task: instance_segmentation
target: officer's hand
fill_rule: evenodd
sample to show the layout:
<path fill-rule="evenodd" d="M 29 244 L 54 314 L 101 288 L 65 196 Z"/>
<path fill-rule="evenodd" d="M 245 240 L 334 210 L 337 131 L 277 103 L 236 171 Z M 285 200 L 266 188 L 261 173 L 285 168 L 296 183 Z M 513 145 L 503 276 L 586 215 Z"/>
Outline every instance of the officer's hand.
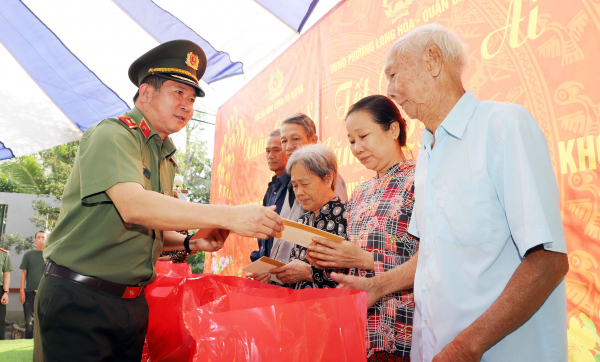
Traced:
<path fill-rule="evenodd" d="M 1 304 L 4 305 L 8 304 L 9 300 L 8 293 L 4 293 L 0 301 Z"/>
<path fill-rule="evenodd" d="M 26 300 L 26 297 L 25 292 L 26 291 L 22 290 L 21 289 L 19 299 L 22 304 L 24 304 Z"/>
<path fill-rule="evenodd" d="M 194 244 L 189 246 L 192 250 L 201 250 L 209 252 L 215 252 L 219 250 L 223 247 L 226 240 L 229 234 L 229 230 L 220 229 L 216 229 L 206 238 L 202 238 L 193 240 Z"/>
<path fill-rule="evenodd" d="M 232 207 L 232 211 L 229 216 L 228 229 L 242 236 L 257 238 L 262 239 L 266 239 L 270 236 L 275 237 L 277 232 L 282 231 L 283 220 L 275 211 L 275 206 L 266 207 L 255 205 L 244 205 L 242 206 L 236 206 Z"/>

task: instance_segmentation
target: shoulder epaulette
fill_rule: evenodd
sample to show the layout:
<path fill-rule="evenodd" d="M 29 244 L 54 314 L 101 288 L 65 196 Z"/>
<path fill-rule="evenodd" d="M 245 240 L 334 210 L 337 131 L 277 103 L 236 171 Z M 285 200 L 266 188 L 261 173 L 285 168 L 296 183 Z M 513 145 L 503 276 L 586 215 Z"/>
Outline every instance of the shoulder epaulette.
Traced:
<path fill-rule="evenodd" d="M 171 160 L 177 168 L 179 167 L 173 155 L 171 158 Z"/>
<path fill-rule="evenodd" d="M 0 251 L 8 253 L 10 252 L 2 248 L 0 248 Z"/>
<path fill-rule="evenodd" d="M 138 128 L 138 126 L 131 118 L 127 117 L 118 117 L 121 121 L 131 129 Z"/>

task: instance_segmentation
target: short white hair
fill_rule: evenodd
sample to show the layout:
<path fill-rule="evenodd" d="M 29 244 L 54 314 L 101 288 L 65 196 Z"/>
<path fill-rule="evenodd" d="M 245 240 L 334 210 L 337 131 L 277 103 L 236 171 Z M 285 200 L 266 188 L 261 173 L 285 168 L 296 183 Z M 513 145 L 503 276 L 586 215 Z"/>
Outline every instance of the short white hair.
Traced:
<path fill-rule="evenodd" d="M 467 52 L 467 45 L 461 41 L 456 33 L 437 23 L 431 23 L 414 29 L 399 38 L 392 47 L 389 53 L 395 55 L 412 51 L 421 56 L 428 46 L 435 43 L 441 50 L 444 62 L 452 62 L 456 65 L 459 75 L 468 67 L 469 59 Z"/>
<path fill-rule="evenodd" d="M 291 171 L 294 165 L 298 163 L 303 165 L 311 173 L 325 181 L 326 175 L 332 175 L 332 180 L 331 189 L 335 190 L 338 174 L 338 168 L 337 159 L 333 151 L 321 144 L 312 144 L 303 147 L 295 151 L 287 162 L 286 171 L 291 176 Z"/>

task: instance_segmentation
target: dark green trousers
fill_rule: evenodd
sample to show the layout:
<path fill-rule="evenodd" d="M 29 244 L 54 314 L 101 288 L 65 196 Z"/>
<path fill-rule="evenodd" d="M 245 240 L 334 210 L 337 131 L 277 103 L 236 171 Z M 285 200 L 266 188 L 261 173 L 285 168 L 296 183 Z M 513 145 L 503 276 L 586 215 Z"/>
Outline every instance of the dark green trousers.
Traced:
<path fill-rule="evenodd" d="M 34 306 L 34 362 L 95 361 L 140 361 L 148 324 L 148 307 L 144 295 L 134 299 L 124 299 L 51 275 L 45 275 L 41 280 Z"/>

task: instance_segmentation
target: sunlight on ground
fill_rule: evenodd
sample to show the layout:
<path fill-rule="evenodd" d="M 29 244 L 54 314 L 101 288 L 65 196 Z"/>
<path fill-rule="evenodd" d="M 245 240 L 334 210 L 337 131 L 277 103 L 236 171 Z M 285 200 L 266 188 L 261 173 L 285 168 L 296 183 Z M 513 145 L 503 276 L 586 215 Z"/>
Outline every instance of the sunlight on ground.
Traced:
<path fill-rule="evenodd" d="M 33 339 L 22 339 L 20 340 L 12 340 L 0 341 L 0 361 L 5 362 L 27 362 L 32 361 L 33 351 Z"/>

